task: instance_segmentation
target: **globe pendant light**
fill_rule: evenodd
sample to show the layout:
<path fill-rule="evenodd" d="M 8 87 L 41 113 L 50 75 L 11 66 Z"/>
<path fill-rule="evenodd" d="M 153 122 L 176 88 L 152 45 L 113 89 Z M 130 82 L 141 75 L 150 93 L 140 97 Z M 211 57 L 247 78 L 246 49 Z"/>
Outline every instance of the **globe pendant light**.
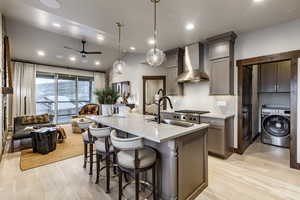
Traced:
<path fill-rule="evenodd" d="M 151 1 L 154 5 L 154 40 L 154 48 L 150 49 L 147 53 L 146 55 L 146 59 L 147 63 L 151 66 L 156 67 L 160 65 L 164 62 L 165 58 L 166 57 L 164 52 L 161 50 L 157 48 L 157 31 L 156 14 L 156 7 L 157 3 L 161 0 L 151 0 Z"/>
<path fill-rule="evenodd" d="M 121 60 L 121 28 L 122 26 L 120 22 L 118 22 L 116 23 L 118 30 L 119 33 L 118 48 L 119 51 L 118 60 L 116 60 L 113 64 L 113 69 L 116 74 L 122 74 L 123 72 L 124 67 L 125 69 L 126 64 L 125 62 Z"/>

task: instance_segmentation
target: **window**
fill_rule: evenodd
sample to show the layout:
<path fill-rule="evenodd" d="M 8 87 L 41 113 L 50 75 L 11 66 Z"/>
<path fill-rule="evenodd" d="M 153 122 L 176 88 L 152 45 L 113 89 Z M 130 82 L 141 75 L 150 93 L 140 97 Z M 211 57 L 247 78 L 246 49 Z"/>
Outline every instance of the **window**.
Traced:
<path fill-rule="evenodd" d="M 86 104 L 91 103 L 92 99 L 93 78 L 87 77 L 71 76 L 59 74 L 37 73 L 36 84 L 37 93 L 36 98 L 37 114 L 49 113 L 55 115 L 55 119 L 57 123 L 67 123 L 71 121 L 73 115 L 77 115 L 81 107 Z"/>
<path fill-rule="evenodd" d="M 78 111 L 77 112 L 76 102 L 77 98 L 76 97 L 76 81 L 77 77 L 73 76 L 58 75 L 58 88 L 57 107 L 57 121 L 62 123 L 66 123 L 71 121 L 72 117 L 70 116 L 74 115 L 77 115 Z"/>
<path fill-rule="evenodd" d="M 46 113 L 53 115 L 55 115 L 55 103 L 56 91 L 55 80 L 55 76 L 50 74 L 39 74 L 36 79 L 36 110 L 37 114 L 41 114 Z"/>

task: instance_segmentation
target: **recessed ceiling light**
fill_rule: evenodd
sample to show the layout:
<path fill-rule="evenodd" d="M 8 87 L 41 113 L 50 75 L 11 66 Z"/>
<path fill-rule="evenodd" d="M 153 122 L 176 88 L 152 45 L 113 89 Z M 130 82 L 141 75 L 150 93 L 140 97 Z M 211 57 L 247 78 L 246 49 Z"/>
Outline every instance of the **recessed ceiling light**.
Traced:
<path fill-rule="evenodd" d="M 193 30 L 195 28 L 194 24 L 190 23 L 189 22 L 186 26 L 186 30 Z"/>
<path fill-rule="evenodd" d="M 52 27 L 53 26 L 57 28 L 60 28 L 62 26 L 58 23 L 52 23 Z"/>
<path fill-rule="evenodd" d="M 153 39 L 149 39 L 148 42 L 148 44 L 153 45 L 155 44 L 155 40 Z"/>
<path fill-rule="evenodd" d="M 41 50 L 38 50 L 37 53 L 39 56 L 45 56 L 45 52 Z"/>
<path fill-rule="evenodd" d="M 97 38 L 99 41 L 103 41 L 104 40 L 104 36 L 99 34 L 97 37 Z"/>
<path fill-rule="evenodd" d="M 58 0 L 40 0 L 41 3 L 50 8 L 52 8 L 57 9 L 61 7 L 60 2 L 59 4 Z"/>
<path fill-rule="evenodd" d="M 259 3 L 265 1 L 263 0 L 253 0 L 255 3 Z"/>
<path fill-rule="evenodd" d="M 76 61 L 76 57 L 72 56 L 69 58 L 71 62 L 72 60 L 73 62 Z"/>
<path fill-rule="evenodd" d="M 100 65 L 100 61 L 95 61 L 95 65 L 98 65 L 96 66 Z"/>
<path fill-rule="evenodd" d="M 134 51 L 136 49 L 133 45 L 132 47 L 131 45 L 130 50 Z"/>

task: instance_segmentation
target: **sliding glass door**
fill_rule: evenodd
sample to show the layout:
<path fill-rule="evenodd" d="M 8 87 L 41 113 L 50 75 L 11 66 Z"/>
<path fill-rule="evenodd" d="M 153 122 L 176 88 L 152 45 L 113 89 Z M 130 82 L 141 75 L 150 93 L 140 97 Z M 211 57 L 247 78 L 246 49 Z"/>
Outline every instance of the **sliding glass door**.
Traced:
<path fill-rule="evenodd" d="M 62 123 L 66 123 L 71 121 L 72 115 L 77 115 L 78 112 L 76 104 L 77 99 L 76 94 L 76 79 L 78 79 L 74 76 L 58 75 L 58 86 L 57 107 L 57 121 Z"/>
<path fill-rule="evenodd" d="M 36 112 L 39 114 L 47 113 L 51 115 L 55 115 L 56 113 L 56 103 L 55 105 L 56 99 L 56 83 L 55 76 L 51 74 L 47 74 L 41 73 L 37 75 L 36 80 Z"/>
<path fill-rule="evenodd" d="M 79 110 L 80 110 L 82 106 L 86 105 L 87 103 L 92 102 L 93 90 L 93 82 L 87 77 L 78 77 L 78 106 Z"/>
<path fill-rule="evenodd" d="M 36 103 L 37 109 L 37 114 L 49 113 L 55 115 L 55 119 L 57 123 L 67 123 L 71 122 L 72 116 L 78 115 L 80 108 L 86 104 L 92 103 L 92 96 L 93 78 L 89 77 L 72 76 L 57 74 L 37 73 L 36 83 L 37 85 L 37 99 Z"/>

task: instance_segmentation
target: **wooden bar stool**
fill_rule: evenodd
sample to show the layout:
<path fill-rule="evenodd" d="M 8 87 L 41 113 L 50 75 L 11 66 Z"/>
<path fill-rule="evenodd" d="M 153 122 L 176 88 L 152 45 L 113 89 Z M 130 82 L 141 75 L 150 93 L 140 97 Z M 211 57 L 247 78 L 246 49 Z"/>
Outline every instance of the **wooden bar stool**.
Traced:
<path fill-rule="evenodd" d="M 144 184 L 145 183 L 140 181 L 140 174 L 149 170 L 152 170 L 152 184 L 150 184 L 152 187 L 152 192 L 153 200 L 157 200 L 156 189 L 156 174 L 155 170 L 157 158 L 157 152 L 153 149 L 149 147 L 145 147 L 143 142 L 143 138 L 139 137 L 129 138 L 122 138 L 118 137 L 116 130 L 112 130 L 111 135 L 111 141 L 117 152 L 117 160 L 119 171 L 119 200 L 121 200 L 123 195 L 123 189 L 131 183 L 126 184 L 123 188 L 122 175 L 125 173 L 134 174 L 135 190 L 135 200 L 139 200 L 140 187 L 140 183 Z M 148 184 L 144 185 L 147 186 Z"/>
<path fill-rule="evenodd" d="M 92 123 L 88 122 L 78 122 L 78 127 L 83 130 L 82 135 L 83 140 L 84 144 L 84 164 L 83 166 L 85 169 L 89 158 L 90 168 L 89 175 L 92 175 L 93 167 L 93 148 L 94 140 L 89 131 L 89 128 Z M 88 146 L 89 148 L 89 153 L 88 150 Z"/>
<path fill-rule="evenodd" d="M 114 153 L 114 149 L 110 141 L 110 135 L 111 129 L 110 127 L 102 128 L 94 128 L 90 127 L 89 130 L 90 130 L 90 134 L 96 139 L 94 143 L 95 143 L 96 153 L 97 173 L 96 178 L 96 184 L 100 183 L 99 182 L 99 180 L 100 172 L 104 169 L 106 169 L 106 193 L 110 193 L 110 168 L 113 167 L 115 168 L 116 157 Z M 105 166 L 101 168 L 100 167 L 100 162 L 105 159 Z M 111 163 L 111 156 L 113 156 L 113 163 Z M 116 170 L 114 170 L 114 171 L 116 175 Z"/>

